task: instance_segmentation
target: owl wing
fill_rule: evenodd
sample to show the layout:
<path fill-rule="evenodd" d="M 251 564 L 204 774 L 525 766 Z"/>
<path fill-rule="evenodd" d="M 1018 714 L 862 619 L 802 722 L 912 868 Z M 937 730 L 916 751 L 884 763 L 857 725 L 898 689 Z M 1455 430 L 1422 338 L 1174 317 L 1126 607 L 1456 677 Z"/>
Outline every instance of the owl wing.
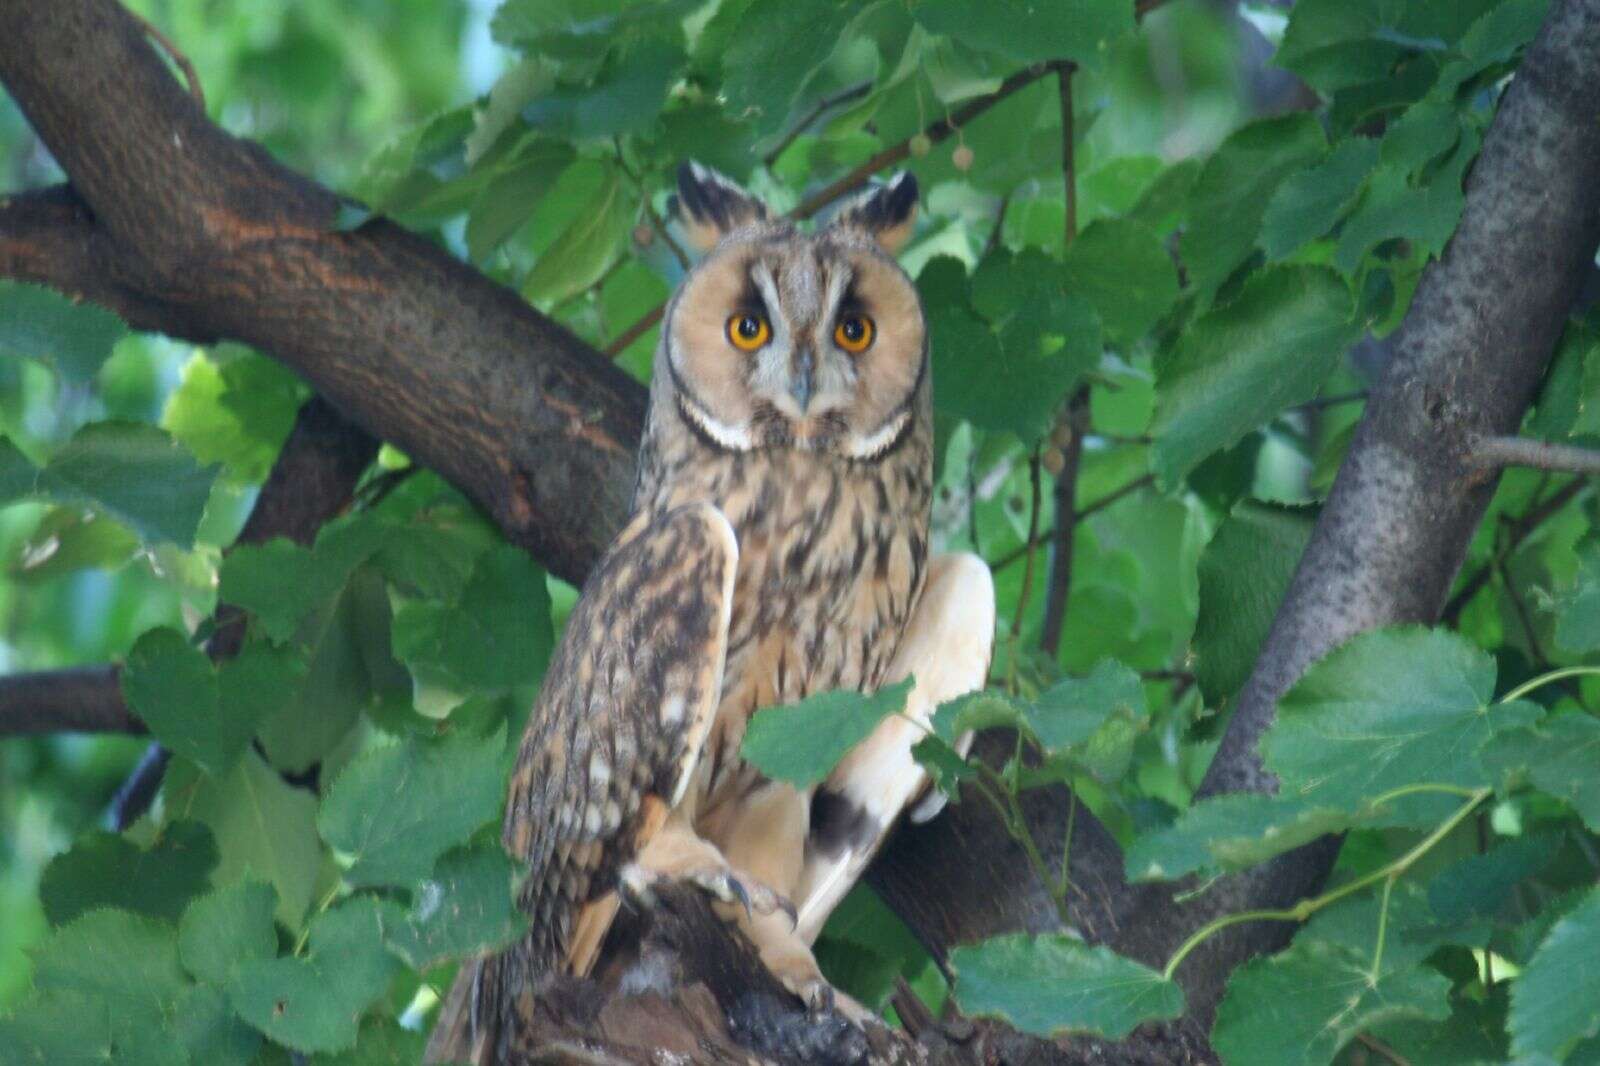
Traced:
<path fill-rule="evenodd" d="M 911 747 L 924 735 L 927 722 L 939 704 L 984 686 L 992 653 L 995 624 L 994 588 L 989 567 L 975 555 L 960 552 L 931 560 L 927 582 L 883 681 L 890 685 L 912 675 L 916 679 L 903 713 L 886 719 L 837 766 L 813 797 L 810 835 L 795 901 L 798 911 L 798 933 L 807 943 L 814 942 L 829 914 L 863 872 L 903 810 L 927 790 L 928 776 L 911 755 Z M 932 795 L 914 807 L 910 815 L 919 822 L 931 817 L 942 806 Z"/>
<path fill-rule="evenodd" d="M 537 978 L 550 973 L 587 974 L 617 910 L 616 875 L 647 844 L 685 794 L 719 701 L 738 552 L 734 531 L 720 510 L 706 502 L 680 507 L 651 521 L 639 516 L 619 537 L 587 580 L 560 640 L 525 732 L 510 785 L 503 835 L 504 844 L 529 870 L 518 903 L 533 922 L 526 938 L 502 956 L 464 967 L 436 1026 L 438 1049 L 430 1043 L 430 1061 L 477 1060 L 494 1044 L 485 1034 L 497 1023 L 496 1009 Z"/>

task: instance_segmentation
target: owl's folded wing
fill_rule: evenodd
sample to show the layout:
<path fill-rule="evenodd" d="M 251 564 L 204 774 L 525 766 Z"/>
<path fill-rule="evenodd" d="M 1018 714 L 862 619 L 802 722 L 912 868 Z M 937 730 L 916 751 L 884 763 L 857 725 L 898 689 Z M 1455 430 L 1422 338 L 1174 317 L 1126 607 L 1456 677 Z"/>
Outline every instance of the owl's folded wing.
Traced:
<path fill-rule="evenodd" d="M 911 755 L 911 748 L 925 733 L 926 723 L 940 703 L 983 687 L 992 654 L 995 619 L 994 590 L 989 567 L 975 555 L 961 553 L 936 557 L 930 564 L 927 582 L 882 683 L 892 684 L 912 675 L 916 680 L 903 713 L 886 719 L 844 758 L 813 796 L 810 834 L 795 903 L 798 909 L 798 933 L 808 943 L 813 942 L 828 916 L 865 869 L 901 813 L 927 790 L 928 777 Z M 911 813 L 921 822 L 938 811 L 938 805 L 920 806 Z"/>
<path fill-rule="evenodd" d="M 587 974 L 617 910 L 616 874 L 653 836 L 687 789 L 719 700 L 738 551 L 732 527 L 717 507 L 698 502 L 628 526 L 590 576 L 568 620 L 526 729 L 510 785 L 503 837 L 507 850 L 525 862 L 529 874 L 518 902 L 533 922 L 527 938 L 499 958 L 465 966 L 436 1026 L 429 1052 L 429 1061 L 476 1060 L 493 1044 L 485 1035 L 497 1021 L 491 1001 L 508 1002 L 526 984 L 548 973 Z M 462 1026 L 463 1013 L 477 1024 Z"/>

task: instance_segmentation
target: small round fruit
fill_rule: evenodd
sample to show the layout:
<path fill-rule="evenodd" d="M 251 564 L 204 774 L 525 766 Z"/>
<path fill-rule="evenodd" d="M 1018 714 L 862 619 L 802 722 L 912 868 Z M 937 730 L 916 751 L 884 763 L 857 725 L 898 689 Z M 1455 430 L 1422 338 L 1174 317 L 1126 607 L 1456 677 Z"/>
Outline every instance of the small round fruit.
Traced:
<path fill-rule="evenodd" d="M 952 165 L 958 170 L 964 172 L 970 169 L 974 161 L 974 151 L 969 147 L 963 144 L 958 146 L 953 150 L 951 158 Z"/>
<path fill-rule="evenodd" d="M 931 140 L 925 133 L 918 133 L 910 138 L 908 147 L 911 155 L 919 158 L 927 156 L 931 150 L 932 144 Z"/>
<path fill-rule="evenodd" d="M 1053 447 L 1047 447 L 1040 452 L 1040 465 L 1052 476 L 1058 476 L 1065 467 L 1065 456 L 1060 449 Z"/>

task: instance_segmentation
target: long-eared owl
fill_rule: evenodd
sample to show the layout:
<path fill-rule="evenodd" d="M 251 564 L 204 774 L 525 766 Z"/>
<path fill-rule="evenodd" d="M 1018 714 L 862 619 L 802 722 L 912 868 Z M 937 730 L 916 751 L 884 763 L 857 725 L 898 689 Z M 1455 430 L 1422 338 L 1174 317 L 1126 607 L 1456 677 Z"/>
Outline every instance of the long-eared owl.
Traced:
<path fill-rule="evenodd" d="M 893 257 L 914 226 L 918 190 L 907 173 L 867 190 L 815 233 L 803 233 L 719 175 L 691 163 L 680 169 L 675 215 L 702 258 L 676 291 L 662 320 L 631 520 L 586 582 L 551 665 L 521 745 L 504 823 L 504 842 L 530 870 L 519 901 L 533 923 L 524 941 L 465 970 L 452 999 L 470 1024 L 455 1022 L 475 1061 L 492 1060 L 518 994 L 551 972 L 584 976 L 593 969 L 623 896 L 646 905 L 664 882 L 689 881 L 716 896 L 720 915 L 742 927 L 775 977 L 812 1007 L 836 1001 L 809 949 L 829 913 L 855 881 L 903 810 L 926 816 L 938 807 L 909 751 L 935 705 L 983 685 L 994 633 L 993 589 L 986 565 L 969 554 L 930 558 L 933 426 L 928 331 L 917 291 Z M 746 725 L 754 711 L 832 689 L 872 690 L 911 675 L 916 679 L 903 715 L 888 718 L 812 790 L 769 780 L 738 756 Z M 431 1054 L 467 1055 L 436 1037 Z"/>

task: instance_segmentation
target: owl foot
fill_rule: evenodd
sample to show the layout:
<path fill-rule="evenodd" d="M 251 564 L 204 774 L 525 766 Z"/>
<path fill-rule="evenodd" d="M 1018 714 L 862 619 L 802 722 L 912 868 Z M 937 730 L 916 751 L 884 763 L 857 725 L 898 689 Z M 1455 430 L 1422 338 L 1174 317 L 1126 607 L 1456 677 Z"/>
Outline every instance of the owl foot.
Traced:
<path fill-rule="evenodd" d="M 782 913 L 788 917 L 791 927 L 797 920 L 796 908 L 787 898 L 758 881 L 738 875 L 725 864 L 669 872 L 652 869 L 638 863 L 630 863 L 621 870 L 620 883 L 624 894 L 647 906 L 652 905 L 657 891 L 673 883 L 691 884 L 724 903 L 741 907 L 748 916 Z"/>

